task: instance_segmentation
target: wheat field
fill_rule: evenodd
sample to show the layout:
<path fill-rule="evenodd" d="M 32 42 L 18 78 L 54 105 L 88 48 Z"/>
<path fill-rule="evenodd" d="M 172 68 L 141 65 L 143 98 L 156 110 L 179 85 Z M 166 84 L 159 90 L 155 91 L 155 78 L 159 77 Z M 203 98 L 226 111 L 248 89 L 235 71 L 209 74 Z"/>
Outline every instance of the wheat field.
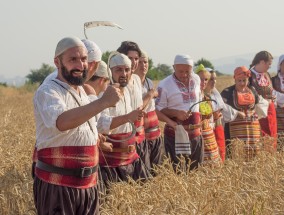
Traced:
<path fill-rule="evenodd" d="M 247 162 L 243 159 L 242 150 L 237 149 L 242 144 L 234 140 L 235 152 L 232 160 L 226 160 L 225 164 L 217 168 L 202 167 L 197 171 L 187 172 L 185 171 L 175 175 L 167 159 L 162 166 L 156 169 L 158 176 L 143 184 L 135 182 L 113 184 L 109 194 L 104 197 L 100 213 L 117 215 L 132 214 L 142 215 L 153 214 L 263 214 L 284 214 L 284 155 L 280 152 L 272 154 L 263 152 L 254 160 Z M 0 156 L 1 160 L 0 169 L 0 214 L 36 214 L 33 204 L 31 169 L 31 162 L 33 149 L 35 142 L 35 127 L 33 113 L 33 92 L 29 92 L 25 88 L 20 89 L 0 87 L 0 103 L 1 107 L 0 116 Z M 233 83 L 232 77 L 220 77 L 218 81 L 218 89 L 220 90 Z"/>

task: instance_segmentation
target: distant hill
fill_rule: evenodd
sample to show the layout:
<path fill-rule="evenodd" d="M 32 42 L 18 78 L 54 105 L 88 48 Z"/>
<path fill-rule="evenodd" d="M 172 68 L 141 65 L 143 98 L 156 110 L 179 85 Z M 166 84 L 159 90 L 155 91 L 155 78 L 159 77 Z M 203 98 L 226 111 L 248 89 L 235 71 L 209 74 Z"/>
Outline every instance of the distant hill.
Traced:
<path fill-rule="evenodd" d="M 251 62 L 254 57 L 255 53 L 247 53 L 249 54 L 239 55 L 233 56 L 210 60 L 214 66 L 216 70 L 217 70 L 222 73 L 225 74 L 233 75 L 234 69 L 239 66 L 243 66 L 249 67 L 249 66 Z M 278 56 L 274 56 L 274 59 L 271 67 L 269 71 L 272 73 L 276 73 L 277 71 Z"/>
<path fill-rule="evenodd" d="M 2 75 L 0 75 L 0 82 L 4 83 L 8 83 L 6 84 L 10 86 L 14 86 L 18 87 L 21 86 L 25 84 L 26 78 L 24 77 L 16 76 L 12 78 L 6 78 Z"/>

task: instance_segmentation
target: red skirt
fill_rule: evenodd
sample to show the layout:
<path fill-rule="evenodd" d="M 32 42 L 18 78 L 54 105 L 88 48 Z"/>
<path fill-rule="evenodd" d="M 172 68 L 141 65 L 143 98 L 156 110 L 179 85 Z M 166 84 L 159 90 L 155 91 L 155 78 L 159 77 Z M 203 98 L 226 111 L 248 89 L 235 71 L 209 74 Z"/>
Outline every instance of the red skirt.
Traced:
<path fill-rule="evenodd" d="M 215 129 L 214 130 L 215 136 L 219 150 L 220 156 L 223 162 L 225 159 L 226 151 L 225 140 L 224 129 L 222 125 L 220 124 L 221 125 L 216 125 Z"/>
<path fill-rule="evenodd" d="M 259 121 L 261 128 L 261 132 L 263 136 L 269 136 L 274 138 L 276 139 L 272 141 L 272 145 L 275 150 L 277 146 L 277 123 L 275 106 L 273 102 L 270 102 L 268 110 L 268 116 L 265 118 L 260 119 Z"/>

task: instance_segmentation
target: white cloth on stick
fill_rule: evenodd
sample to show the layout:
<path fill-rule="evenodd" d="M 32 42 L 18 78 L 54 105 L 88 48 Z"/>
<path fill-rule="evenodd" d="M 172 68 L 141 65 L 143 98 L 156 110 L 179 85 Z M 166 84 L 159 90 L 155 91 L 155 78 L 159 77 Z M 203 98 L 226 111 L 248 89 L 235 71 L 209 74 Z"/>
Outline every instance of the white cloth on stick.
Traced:
<path fill-rule="evenodd" d="M 183 125 L 177 125 L 175 131 L 175 149 L 176 155 L 191 155 L 191 146 L 190 148 L 191 143 L 189 139 L 188 133 L 187 132 L 184 128 Z"/>

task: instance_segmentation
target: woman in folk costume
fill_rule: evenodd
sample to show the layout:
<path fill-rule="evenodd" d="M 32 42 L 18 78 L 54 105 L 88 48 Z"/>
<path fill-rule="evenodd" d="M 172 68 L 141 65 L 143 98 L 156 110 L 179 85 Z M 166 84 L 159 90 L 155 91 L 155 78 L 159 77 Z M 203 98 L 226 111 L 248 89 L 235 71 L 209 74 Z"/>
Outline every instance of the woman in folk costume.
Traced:
<path fill-rule="evenodd" d="M 276 92 L 273 88 L 272 82 L 268 70 L 271 65 L 273 58 L 269 52 L 265 51 L 260 51 L 262 52 L 257 53 L 254 58 L 250 66 L 251 76 L 249 80 L 250 85 L 254 87 L 259 95 L 260 95 L 269 102 L 267 117 L 259 120 L 261 128 L 262 135 L 267 135 L 275 138 L 271 145 L 272 149 L 276 149 L 277 143 L 277 129 L 276 112 L 274 102 L 276 98 Z"/>
<path fill-rule="evenodd" d="M 284 55 L 281 55 L 279 58 L 277 69 L 278 72 L 276 76 L 275 75 L 272 79 L 273 88 L 278 92 L 277 94 L 277 106 L 276 110 L 277 120 L 277 129 L 278 137 L 283 137 L 284 129 L 284 99 L 279 99 L 280 96 L 278 96 L 279 93 L 284 93 Z"/>
<path fill-rule="evenodd" d="M 128 122 L 132 122 L 139 120 L 143 117 L 143 111 L 138 109 L 134 110 L 131 105 L 131 98 L 126 86 L 129 82 L 131 70 L 131 62 L 125 54 L 116 53 L 109 59 L 109 66 L 111 70 L 113 83 L 119 83 L 121 91 L 123 94 L 116 106 L 104 110 L 101 115 L 98 122 L 98 128 L 99 132 L 107 135 L 107 141 L 111 143 L 111 148 L 100 148 L 99 165 L 100 163 L 102 177 L 105 184 L 108 185 L 109 182 L 127 181 L 129 176 L 135 180 L 148 178 L 149 175 L 147 170 L 144 166 L 136 150 L 136 141 L 135 132 L 136 134 L 135 125 L 131 126 Z"/>
<path fill-rule="evenodd" d="M 148 97 L 143 104 L 143 108 L 145 112 L 144 117 L 144 124 L 146 143 L 145 147 L 148 152 L 145 158 L 145 164 L 149 169 L 153 169 L 154 165 L 158 165 L 161 164 L 164 150 L 163 149 L 163 140 L 161 134 L 161 129 L 160 131 L 158 116 L 156 112 L 160 115 L 163 113 L 157 111 L 155 107 L 155 102 L 154 98 L 156 97 L 158 93 L 155 89 L 153 83 L 150 79 L 146 77 L 148 70 L 148 58 L 147 54 L 143 51 L 141 51 L 141 56 L 139 59 L 138 69 L 134 72 L 141 78 L 143 101 L 146 96 Z"/>
<path fill-rule="evenodd" d="M 214 130 L 215 136 L 219 149 L 220 156 L 223 162 L 225 160 L 226 152 L 224 129 L 224 128 L 222 124 L 222 112 L 226 110 L 226 106 L 220 94 L 216 88 L 215 89 L 216 81 L 216 72 L 210 68 L 206 68 L 206 70 L 210 72 L 211 75 L 206 87 L 204 91 L 204 94 L 217 102 L 218 103 L 212 102 L 213 110 L 213 119 L 215 124 L 214 126 Z"/>
<path fill-rule="evenodd" d="M 226 138 L 231 139 L 237 138 L 245 142 L 244 149 L 245 156 L 247 159 L 251 158 L 257 154 L 259 150 L 260 128 L 258 117 L 255 110 L 255 106 L 259 101 L 259 97 L 257 92 L 253 87 L 248 85 L 251 74 L 250 70 L 243 66 L 241 67 L 237 67 L 234 72 L 235 85 L 229 87 L 225 89 L 221 92 L 224 102 L 231 106 L 238 111 L 244 114 L 238 114 L 235 120 L 228 123 L 228 127 L 225 127 L 225 132 L 227 133 Z"/>
<path fill-rule="evenodd" d="M 219 148 L 216 140 L 214 131 L 213 110 L 212 101 L 210 101 L 210 96 L 205 94 L 204 89 L 205 91 L 206 87 L 211 75 L 210 74 L 204 67 L 201 63 L 196 70 L 196 72 L 199 76 L 201 81 L 200 85 L 201 93 L 201 97 L 204 102 L 200 103 L 199 108 L 201 114 L 202 122 L 202 134 L 204 141 L 204 164 L 206 165 L 210 165 L 214 166 L 220 164 L 221 160 L 219 152 Z"/>

